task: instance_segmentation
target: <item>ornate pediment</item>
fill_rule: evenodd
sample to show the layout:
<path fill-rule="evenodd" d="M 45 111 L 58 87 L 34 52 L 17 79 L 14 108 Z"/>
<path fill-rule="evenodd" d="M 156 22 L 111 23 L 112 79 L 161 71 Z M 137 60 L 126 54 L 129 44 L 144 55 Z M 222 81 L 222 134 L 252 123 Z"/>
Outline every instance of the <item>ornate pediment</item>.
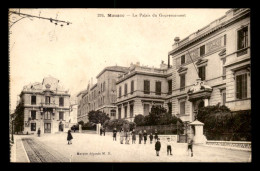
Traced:
<path fill-rule="evenodd" d="M 179 73 L 186 72 L 188 69 L 189 68 L 183 67 L 182 66 L 176 71 Z"/>
<path fill-rule="evenodd" d="M 187 93 L 189 97 L 189 101 L 190 100 L 201 98 L 209 98 L 211 94 L 212 90 L 213 89 L 209 86 L 207 84 L 206 86 L 204 81 L 200 81 L 202 80 L 199 78 L 198 78 L 196 83 L 189 89 Z"/>
<path fill-rule="evenodd" d="M 208 62 L 208 59 L 200 59 L 202 58 L 198 59 L 198 61 L 196 63 L 197 66 L 205 64 Z"/>

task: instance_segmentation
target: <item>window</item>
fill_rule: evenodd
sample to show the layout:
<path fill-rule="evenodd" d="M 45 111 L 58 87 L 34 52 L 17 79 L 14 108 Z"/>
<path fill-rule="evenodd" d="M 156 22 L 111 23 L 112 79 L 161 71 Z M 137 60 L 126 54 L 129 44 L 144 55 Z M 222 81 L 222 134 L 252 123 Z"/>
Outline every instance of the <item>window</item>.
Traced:
<path fill-rule="evenodd" d="M 51 112 L 47 111 L 46 113 L 45 111 L 44 118 L 44 119 L 49 120 L 51 119 Z"/>
<path fill-rule="evenodd" d="M 132 118 L 133 117 L 133 113 L 134 105 L 132 105 L 134 104 L 130 105 L 130 117 Z"/>
<path fill-rule="evenodd" d="M 133 94 L 134 90 L 134 81 L 132 79 L 131 84 L 131 94 Z"/>
<path fill-rule="evenodd" d="M 105 103 L 105 97 L 103 97 L 103 106 Z"/>
<path fill-rule="evenodd" d="M 31 131 L 36 131 L 36 123 L 31 123 Z"/>
<path fill-rule="evenodd" d="M 125 84 L 124 89 L 125 90 L 124 93 L 125 97 L 127 94 L 127 84 Z"/>
<path fill-rule="evenodd" d="M 122 89 L 120 85 L 119 90 L 119 97 L 121 97 L 122 93 L 121 95 L 122 91 L 121 89 Z"/>
<path fill-rule="evenodd" d="M 64 112 L 59 112 L 59 120 L 64 120 Z"/>
<path fill-rule="evenodd" d="M 121 119 L 121 108 L 118 108 L 118 119 Z"/>
<path fill-rule="evenodd" d="M 144 94 L 150 94 L 150 81 L 148 80 L 144 80 Z"/>
<path fill-rule="evenodd" d="M 103 89 L 102 82 L 100 88 L 101 86 L 101 92 L 103 92 Z"/>
<path fill-rule="evenodd" d="M 59 106 L 64 106 L 64 98 L 63 97 L 59 97 Z"/>
<path fill-rule="evenodd" d="M 204 45 L 200 47 L 200 56 L 206 55 L 205 54 L 205 45 Z"/>
<path fill-rule="evenodd" d="M 111 110 L 110 112 L 111 116 L 114 116 L 115 118 L 116 114 L 116 110 Z"/>
<path fill-rule="evenodd" d="M 198 68 L 199 72 L 199 76 L 201 79 L 201 81 L 204 81 L 206 76 L 205 73 L 205 66 L 200 67 Z"/>
<path fill-rule="evenodd" d="M 180 102 L 180 115 L 185 115 L 185 101 L 181 101 L 183 102 Z"/>
<path fill-rule="evenodd" d="M 172 80 L 168 80 L 168 94 L 172 94 Z"/>
<path fill-rule="evenodd" d="M 183 75 L 180 75 L 180 87 L 181 91 L 185 89 L 185 74 L 181 74 Z"/>
<path fill-rule="evenodd" d="M 156 90 L 156 95 L 161 95 L 161 83 L 162 82 L 158 81 L 156 83 L 156 89 L 155 92 Z"/>
<path fill-rule="evenodd" d="M 222 100 L 222 105 L 225 105 L 226 101 L 226 90 L 224 89 L 225 90 L 221 90 Z"/>
<path fill-rule="evenodd" d="M 144 107 L 144 116 L 150 115 L 149 114 L 149 104 L 145 104 L 143 105 Z"/>
<path fill-rule="evenodd" d="M 103 91 L 105 91 L 105 81 L 103 84 Z"/>
<path fill-rule="evenodd" d="M 36 96 L 31 96 L 31 104 L 34 105 L 36 104 Z"/>
<path fill-rule="evenodd" d="M 31 119 L 34 120 L 36 119 L 36 111 L 31 111 Z"/>
<path fill-rule="evenodd" d="M 226 62 L 226 58 L 223 58 L 222 61 L 223 62 L 222 67 L 222 75 L 225 76 L 226 76 L 226 68 L 224 66 Z"/>
<path fill-rule="evenodd" d="M 125 114 L 125 118 L 127 118 L 127 106 L 125 106 L 124 109 Z"/>
<path fill-rule="evenodd" d="M 244 28 L 238 31 L 238 50 L 248 47 L 248 27 L 244 27 Z"/>
<path fill-rule="evenodd" d="M 181 58 L 181 65 L 184 64 L 185 64 L 185 55 L 182 55 Z"/>
<path fill-rule="evenodd" d="M 226 33 L 224 36 L 224 45 L 226 45 Z"/>
<path fill-rule="evenodd" d="M 247 98 L 247 73 L 239 75 L 236 76 L 236 98 L 238 99 L 242 99 Z"/>
<path fill-rule="evenodd" d="M 45 98 L 45 104 L 50 104 L 50 98 L 51 97 L 47 96 Z"/>

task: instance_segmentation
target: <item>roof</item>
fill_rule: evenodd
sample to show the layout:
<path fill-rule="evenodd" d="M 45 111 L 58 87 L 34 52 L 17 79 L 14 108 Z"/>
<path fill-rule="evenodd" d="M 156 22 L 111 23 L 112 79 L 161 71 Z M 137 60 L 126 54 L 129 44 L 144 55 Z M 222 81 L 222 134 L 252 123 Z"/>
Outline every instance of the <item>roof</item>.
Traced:
<path fill-rule="evenodd" d="M 192 43 L 197 41 L 222 28 L 244 15 L 251 11 L 247 8 L 241 8 L 241 10 L 239 12 L 241 15 L 234 14 L 229 20 L 227 17 L 227 13 L 238 10 L 239 9 L 232 9 L 226 12 L 226 15 L 223 16 L 215 20 L 206 26 L 191 34 L 185 38 L 176 43 L 180 45 L 169 52 L 168 51 L 168 55 L 171 55 L 186 47 Z M 174 45 L 176 44 L 175 42 Z"/>
<path fill-rule="evenodd" d="M 87 93 L 87 89 L 81 91 L 77 94 L 77 98 L 80 94 L 84 94 Z"/>
<path fill-rule="evenodd" d="M 129 67 L 115 66 L 108 66 L 110 67 L 106 67 L 95 77 L 98 78 L 106 71 L 110 71 L 123 72 L 125 73 L 129 71 Z"/>

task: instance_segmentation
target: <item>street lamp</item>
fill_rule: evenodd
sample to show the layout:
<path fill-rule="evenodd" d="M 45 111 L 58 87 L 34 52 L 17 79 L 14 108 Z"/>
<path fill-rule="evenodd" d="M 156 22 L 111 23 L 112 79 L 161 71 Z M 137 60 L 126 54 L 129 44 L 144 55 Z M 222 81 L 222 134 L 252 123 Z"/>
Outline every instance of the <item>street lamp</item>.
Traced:
<path fill-rule="evenodd" d="M 14 139 L 13 134 L 14 131 L 13 126 L 14 119 L 15 118 L 11 117 L 12 127 L 12 135 L 11 140 L 12 138 L 12 143 L 14 143 Z"/>

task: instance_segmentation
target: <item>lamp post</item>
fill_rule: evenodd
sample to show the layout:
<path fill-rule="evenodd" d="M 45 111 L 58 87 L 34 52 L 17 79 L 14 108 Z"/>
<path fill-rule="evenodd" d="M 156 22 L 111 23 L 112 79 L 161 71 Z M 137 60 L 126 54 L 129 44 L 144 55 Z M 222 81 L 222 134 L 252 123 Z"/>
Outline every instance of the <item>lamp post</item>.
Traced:
<path fill-rule="evenodd" d="M 11 117 L 12 127 L 12 135 L 11 140 L 12 138 L 12 143 L 14 143 L 14 139 L 13 134 L 14 131 L 13 126 L 14 119 L 15 118 Z"/>

